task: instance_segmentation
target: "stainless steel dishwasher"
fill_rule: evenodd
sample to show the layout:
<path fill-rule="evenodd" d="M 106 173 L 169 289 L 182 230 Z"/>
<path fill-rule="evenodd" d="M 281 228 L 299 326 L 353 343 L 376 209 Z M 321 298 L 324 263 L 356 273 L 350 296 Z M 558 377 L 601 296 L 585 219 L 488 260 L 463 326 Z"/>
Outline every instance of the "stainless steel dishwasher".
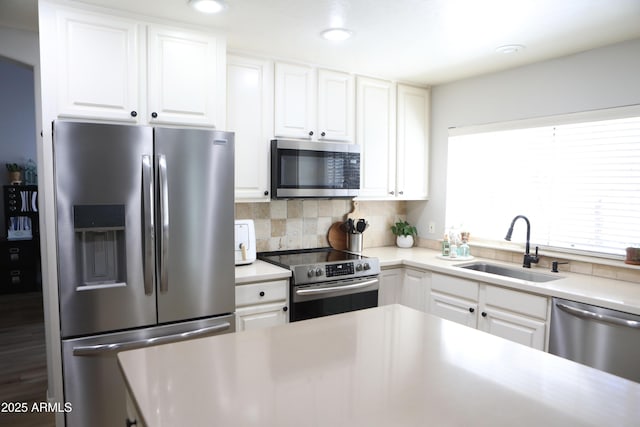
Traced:
<path fill-rule="evenodd" d="M 551 314 L 551 326 L 549 348 L 550 353 L 620 376 L 640 383 L 640 315 L 636 315 L 558 298 L 553 298 L 553 302 Z"/>

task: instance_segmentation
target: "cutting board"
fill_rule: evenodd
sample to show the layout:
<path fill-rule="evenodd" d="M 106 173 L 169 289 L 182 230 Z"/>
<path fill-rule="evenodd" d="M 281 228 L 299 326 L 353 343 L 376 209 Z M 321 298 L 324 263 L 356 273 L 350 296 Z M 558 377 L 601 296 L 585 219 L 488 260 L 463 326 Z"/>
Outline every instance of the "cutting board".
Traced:
<path fill-rule="evenodd" d="M 352 201 L 352 203 L 353 207 L 351 212 L 347 214 L 347 219 L 353 219 L 355 223 L 361 216 L 359 210 L 359 202 L 357 201 Z"/>
<path fill-rule="evenodd" d="M 330 246 L 337 250 L 347 250 L 347 235 L 341 228 L 342 222 L 334 222 L 329 229 L 327 238 Z"/>

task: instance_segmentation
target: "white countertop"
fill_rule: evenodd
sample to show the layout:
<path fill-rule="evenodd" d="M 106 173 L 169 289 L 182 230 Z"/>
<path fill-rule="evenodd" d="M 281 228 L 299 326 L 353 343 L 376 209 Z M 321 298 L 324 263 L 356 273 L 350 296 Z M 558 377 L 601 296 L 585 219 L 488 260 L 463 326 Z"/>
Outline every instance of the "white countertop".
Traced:
<path fill-rule="evenodd" d="M 235 267 L 235 281 L 236 285 L 239 285 L 256 282 L 283 279 L 289 279 L 291 276 L 291 271 L 274 265 L 260 260 L 257 260 L 252 263 L 245 265 L 240 265 Z"/>
<path fill-rule="evenodd" d="M 364 249 L 363 255 L 378 258 L 382 267 L 405 266 L 426 269 L 482 282 L 494 284 L 547 296 L 563 298 L 640 315 L 640 283 L 636 283 L 568 272 L 551 273 L 546 269 L 532 267 L 532 271 L 536 271 L 556 275 L 561 278 L 552 282 L 537 283 L 454 267 L 467 262 L 438 259 L 439 251 L 417 247 L 406 249 L 391 246 Z M 244 266 L 236 266 L 235 272 L 237 285 L 256 282 L 288 278 L 292 275 L 289 270 L 259 260 Z M 520 265 L 476 257 L 473 261 L 484 261 L 495 264 L 500 264 L 518 268 Z"/>
<path fill-rule="evenodd" d="M 640 384 L 615 376 L 399 305 L 392 305 L 293 323 L 276 327 L 210 337 L 118 353 L 120 366 L 139 413 L 148 427 L 251 426 L 343 426 L 347 427 L 404 426 L 637 426 L 640 419 Z"/>
<path fill-rule="evenodd" d="M 546 269 L 532 267 L 532 271 L 556 275 L 562 278 L 549 282 L 537 283 L 470 270 L 459 268 L 457 264 L 465 264 L 471 261 L 455 261 L 438 259 L 439 251 L 422 248 L 415 248 L 405 249 L 394 247 L 380 247 L 363 250 L 363 255 L 378 258 L 382 267 L 403 266 L 426 269 L 482 282 L 494 284 L 548 296 L 558 297 L 627 312 L 640 315 L 640 283 L 636 283 L 568 272 L 552 273 Z M 494 264 L 499 264 L 519 268 L 519 265 L 483 258 L 474 258 L 472 261 L 483 261 Z"/>

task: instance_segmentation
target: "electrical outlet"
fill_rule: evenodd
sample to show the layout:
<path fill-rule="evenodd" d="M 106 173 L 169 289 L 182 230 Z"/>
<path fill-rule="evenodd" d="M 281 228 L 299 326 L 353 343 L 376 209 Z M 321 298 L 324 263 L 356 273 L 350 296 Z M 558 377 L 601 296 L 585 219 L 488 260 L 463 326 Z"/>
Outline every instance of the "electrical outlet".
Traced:
<path fill-rule="evenodd" d="M 428 233 L 433 234 L 435 233 L 435 222 L 431 221 L 428 225 Z"/>

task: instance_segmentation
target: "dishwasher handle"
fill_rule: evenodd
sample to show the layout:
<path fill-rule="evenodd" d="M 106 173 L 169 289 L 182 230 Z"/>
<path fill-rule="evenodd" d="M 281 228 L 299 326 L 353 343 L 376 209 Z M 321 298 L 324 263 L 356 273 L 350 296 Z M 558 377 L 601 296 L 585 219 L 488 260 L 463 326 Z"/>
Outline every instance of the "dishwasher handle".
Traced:
<path fill-rule="evenodd" d="M 640 329 L 640 321 L 623 319 L 618 317 L 605 314 L 594 313 L 594 312 L 574 307 L 561 303 L 556 303 L 556 306 L 567 313 L 584 319 L 597 320 L 608 323 L 613 325 L 627 327 L 636 329 Z"/>
<path fill-rule="evenodd" d="M 73 356 L 93 356 L 103 354 L 107 352 L 111 352 L 122 351 L 145 347 L 153 345 L 172 343 L 186 340 L 223 331 L 229 329 L 232 325 L 228 322 L 224 322 L 217 325 L 213 326 L 171 335 L 157 337 L 140 340 L 85 346 L 79 346 L 73 347 Z"/>

